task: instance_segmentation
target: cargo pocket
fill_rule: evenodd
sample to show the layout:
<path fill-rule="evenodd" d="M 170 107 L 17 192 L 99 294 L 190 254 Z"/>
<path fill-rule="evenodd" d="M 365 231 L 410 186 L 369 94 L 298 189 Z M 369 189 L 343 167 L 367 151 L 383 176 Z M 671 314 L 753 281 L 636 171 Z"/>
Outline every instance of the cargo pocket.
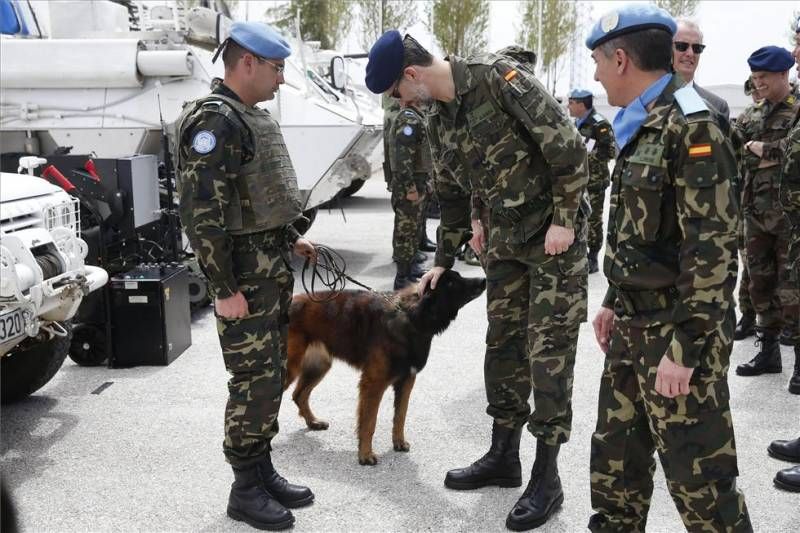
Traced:
<path fill-rule="evenodd" d="M 630 226 L 635 234 L 645 241 L 656 241 L 661 224 L 661 212 L 662 194 L 666 177 L 666 169 L 658 167 L 636 164 L 632 164 L 622 172 L 621 179 L 625 209 L 626 220 L 623 227 Z"/>

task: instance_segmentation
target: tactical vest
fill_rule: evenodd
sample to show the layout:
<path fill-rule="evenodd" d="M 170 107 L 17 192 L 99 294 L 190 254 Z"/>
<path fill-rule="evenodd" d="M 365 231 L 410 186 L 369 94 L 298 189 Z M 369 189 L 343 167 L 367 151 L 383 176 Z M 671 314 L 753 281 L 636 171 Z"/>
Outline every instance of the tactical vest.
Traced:
<path fill-rule="evenodd" d="M 398 138 L 404 127 L 408 125 L 418 129 L 415 140 L 416 142 L 413 151 L 414 155 L 413 168 L 413 172 L 416 174 L 422 173 L 429 174 L 432 168 L 431 155 L 424 120 L 416 110 L 406 108 L 401 110 L 393 118 L 391 126 L 391 138 L 395 144 Z M 395 145 L 393 144 L 389 146 L 389 159 L 392 172 L 399 171 L 399 166 L 396 160 L 396 154 Z M 416 121 L 410 123 L 411 118 L 405 113 L 413 113 Z"/>
<path fill-rule="evenodd" d="M 302 210 L 296 176 L 278 124 L 266 110 L 252 107 L 220 94 L 212 94 L 187 104 L 177 122 L 177 138 L 181 145 L 186 126 L 191 124 L 204 105 L 211 103 L 220 103 L 218 111 L 251 135 L 255 151 L 252 161 L 243 164 L 233 182 L 232 197 L 225 210 L 224 216 L 227 232 L 233 234 L 248 234 L 281 227 L 289 224 L 301 216 Z M 177 156 L 177 169 L 179 173 L 183 170 L 183 155 L 180 147 L 175 152 Z"/>

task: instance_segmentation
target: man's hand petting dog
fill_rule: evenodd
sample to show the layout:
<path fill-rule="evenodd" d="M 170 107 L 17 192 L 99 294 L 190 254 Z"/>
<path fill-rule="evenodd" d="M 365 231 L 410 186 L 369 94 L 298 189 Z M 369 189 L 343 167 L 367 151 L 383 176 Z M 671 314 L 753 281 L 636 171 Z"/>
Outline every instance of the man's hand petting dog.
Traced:
<path fill-rule="evenodd" d="M 423 296 L 426 287 L 430 284 L 431 289 L 435 289 L 439 279 L 446 270 L 444 267 L 434 266 L 419 279 L 417 290 L 420 297 Z"/>

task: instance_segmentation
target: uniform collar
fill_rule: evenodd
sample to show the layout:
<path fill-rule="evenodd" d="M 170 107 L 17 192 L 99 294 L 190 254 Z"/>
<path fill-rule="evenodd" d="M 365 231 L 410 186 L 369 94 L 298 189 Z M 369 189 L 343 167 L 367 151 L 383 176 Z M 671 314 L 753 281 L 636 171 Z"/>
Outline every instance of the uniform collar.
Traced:
<path fill-rule="evenodd" d="M 449 62 L 454 82 L 455 98 L 449 102 L 439 102 L 439 106 L 451 117 L 455 117 L 460 107 L 463 95 L 471 91 L 475 86 L 474 78 L 468 67 L 466 60 L 454 55 L 445 57 L 445 61 Z"/>
<path fill-rule="evenodd" d="M 580 117 L 576 118 L 576 128 L 581 128 L 582 126 L 586 121 L 594 112 L 594 108 L 591 108 L 585 112 L 585 114 Z"/>
<path fill-rule="evenodd" d="M 647 112 L 647 107 L 654 101 L 661 100 L 662 94 L 668 86 L 676 83 L 674 75 L 666 74 L 653 83 L 629 104 L 618 112 L 614 120 L 613 127 L 618 145 L 621 150 L 635 137 L 641 126 L 651 123 L 651 119 L 655 111 L 659 110 L 658 101 L 651 111 Z M 674 99 L 670 93 L 669 97 Z"/>
<path fill-rule="evenodd" d="M 216 85 L 212 91 L 212 94 L 216 94 L 230 98 L 238 102 L 243 103 L 241 99 L 234 91 L 224 84 L 224 83 L 221 79 Z"/>

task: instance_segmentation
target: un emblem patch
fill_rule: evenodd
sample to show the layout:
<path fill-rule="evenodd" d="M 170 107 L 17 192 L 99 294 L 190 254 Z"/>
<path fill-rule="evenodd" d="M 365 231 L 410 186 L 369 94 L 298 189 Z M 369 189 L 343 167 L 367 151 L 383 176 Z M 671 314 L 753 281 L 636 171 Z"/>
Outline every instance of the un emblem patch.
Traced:
<path fill-rule="evenodd" d="M 216 145 L 216 139 L 213 133 L 206 130 L 202 130 L 195 135 L 192 142 L 192 146 L 195 151 L 200 154 L 206 154 L 212 151 Z"/>

